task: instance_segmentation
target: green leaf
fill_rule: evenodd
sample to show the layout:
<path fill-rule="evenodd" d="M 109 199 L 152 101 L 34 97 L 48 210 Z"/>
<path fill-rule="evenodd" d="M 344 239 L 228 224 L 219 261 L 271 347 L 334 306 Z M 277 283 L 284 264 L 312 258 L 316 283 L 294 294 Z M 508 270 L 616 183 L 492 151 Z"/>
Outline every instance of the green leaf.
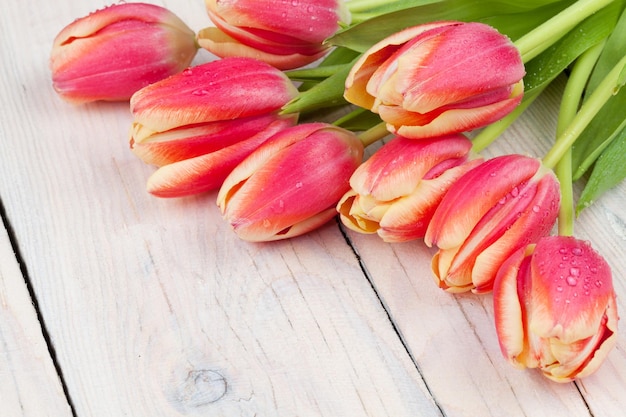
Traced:
<path fill-rule="evenodd" d="M 524 79 L 525 87 L 525 95 L 537 88 L 542 88 L 551 82 L 559 75 L 579 56 L 590 47 L 597 44 L 607 38 L 615 26 L 621 10 L 618 4 L 613 3 L 583 21 L 545 51 L 526 64 L 526 75 Z"/>
<path fill-rule="evenodd" d="M 626 178 L 626 165 L 622 157 L 626 154 L 626 129 L 622 129 L 597 159 L 589 179 L 578 201 L 576 208 L 577 215 L 585 208 L 591 205 L 605 192 L 618 184 Z"/>
<path fill-rule="evenodd" d="M 354 62 L 350 62 L 339 66 L 333 75 L 316 84 L 285 105 L 281 111 L 283 114 L 290 113 L 302 113 L 328 107 L 337 106 L 348 103 L 343 97 L 346 78 Z"/>
<path fill-rule="evenodd" d="M 592 165 L 599 156 L 620 133 L 626 125 L 626 89 L 622 88 L 604 105 L 599 113 L 582 133 L 572 147 L 572 156 L 573 176 L 574 180 L 579 179 Z M 623 11 L 615 28 L 608 39 L 597 65 L 590 78 L 588 89 L 585 99 L 591 94 L 608 73 L 626 53 L 626 11 Z M 617 2 L 623 7 L 623 2 Z"/>
<path fill-rule="evenodd" d="M 478 21 L 485 20 L 490 23 L 497 24 L 497 28 L 507 35 L 508 28 L 513 28 L 516 34 L 524 33 L 551 17 L 558 11 L 573 3 L 573 0 L 558 1 L 552 0 L 537 1 L 473 0 L 447 0 L 445 1 L 430 2 L 377 16 L 339 31 L 326 41 L 334 45 L 342 46 L 362 52 L 383 38 L 408 27 L 439 20 Z"/>

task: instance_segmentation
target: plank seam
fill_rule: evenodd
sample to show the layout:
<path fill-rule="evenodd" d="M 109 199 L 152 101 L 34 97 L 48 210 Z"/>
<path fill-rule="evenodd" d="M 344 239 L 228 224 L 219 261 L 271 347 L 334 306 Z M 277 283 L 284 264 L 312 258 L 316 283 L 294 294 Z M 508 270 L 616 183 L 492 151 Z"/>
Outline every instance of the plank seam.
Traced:
<path fill-rule="evenodd" d="M 445 416 L 446 414 L 436 399 L 432 392 L 428 383 L 423 376 L 423 374 L 419 365 L 413 356 L 401 332 L 394 321 L 388 308 L 384 301 L 379 294 L 375 286 L 372 278 L 365 264 L 352 241 L 348 235 L 344 227 L 338 219 L 336 219 L 338 228 L 346 243 L 352 252 L 356 259 L 360 268 L 378 300 L 390 323 L 394 332 L 398 337 L 403 347 L 417 371 L 428 393 L 432 399 L 434 404 L 437 408 L 442 416 Z"/>
<path fill-rule="evenodd" d="M 60 365 L 45 322 L 40 310 L 38 301 L 25 263 L 21 253 L 15 232 L 11 225 L 2 199 L 0 197 L 0 217 L 3 225 L 7 233 L 10 244 L 19 266 L 20 272 L 24 280 L 27 290 L 35 311 L 46 346 L 56 372 L 59 378 L 63 393 L 65 397 L 73 417 L 78 417 L 72 400 Z"/>

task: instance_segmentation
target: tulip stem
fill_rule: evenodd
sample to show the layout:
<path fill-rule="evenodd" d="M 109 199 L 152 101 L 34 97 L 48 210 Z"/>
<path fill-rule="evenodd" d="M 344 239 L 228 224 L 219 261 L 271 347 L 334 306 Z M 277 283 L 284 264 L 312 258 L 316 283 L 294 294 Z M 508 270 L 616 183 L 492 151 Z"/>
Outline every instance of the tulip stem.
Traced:
<path fill-rule="evenodd" d="M 515 41 L 515 44 L 519 50 L 524 63 L 529 61 L 547 49 L 579 23 L 599 10 L 613 2 L 613 0 L 579 0 L 542 24 Z"/>
<path fill-rule="evenodd" d="M 564 91 L 560 106 L 556 131 L 557 137 L 564 132 L 576 116 L 580 102 L 590 75 L 601 53 L 606 42 L 602 41 L 587 50 L 578 58 L 573 66 Z M 560 182 L 561 198 L 561 203 L 558 218 L 558 234 L 564 236 L 572 236 L 574 231 L 574 203 L 572 179 L 572 152 L 570 147 L 556 165 L 555 172 Z"/>
<path fill-rule="evenodd" d="M 390 134 L 390 133 L 387 129 L 386 122 L 382 122 L 369 129 L 357 135 L 364 147 L 366 147 L 374 143 Z"/>
<path fill-rule="evenodd" d="M 626 83 L 626 56 L 624 56 L 610 71 L 585 102 L 581 106 L 579 111 L 563 131 L 558 135 L 555 143 L 548 153 L 543 157 L 543 162 L 546 167 L 553 169 L 566 152 L 570 149 L 572 145 L 579 136 L 609 99 L 618 92 L 621 87 Z"/>

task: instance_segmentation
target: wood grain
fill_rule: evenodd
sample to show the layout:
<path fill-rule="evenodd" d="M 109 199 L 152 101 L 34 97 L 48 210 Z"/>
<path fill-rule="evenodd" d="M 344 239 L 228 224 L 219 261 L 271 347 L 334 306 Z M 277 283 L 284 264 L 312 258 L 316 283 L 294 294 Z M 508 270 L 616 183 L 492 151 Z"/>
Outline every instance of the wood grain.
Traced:
<path fill-rule="evenodd" d="M 79 2 L 34 0 L 26 7 L 14 1 L 1 14 L 0 129 L 0 196 L 50 338 L 48 347 L 5 232 L 0 230 L 0 364 L 2 416 L 62 416 L 95 417 L 124 416 L 444 416 L 619 416 L 625 407 L 626 363 L 624 330 L 620 330 L 617 347 L 596 375 L 574 384 L 556 385 L 532 371 L 513 370 L 501 357 L 495 336 L 490 296 L 452 296 L 436 288 L 430 277 L 430 251 L 420 242 L 389 245 L 373 237 L 346 233 L 334 222 L 304 237 L 269 244 L 251 244 L 238 240 L 221 219 L 215 203 L 215 193 L 174 200 L 157 199 L 145 193 L 145 181 L 155 169 L 138 161 L 128 149 L 128 130 L 131 122 L 127 103 L 103 103 L 75 106 L 62 102 L 52 90 L 47 63 L 53 37 L 65 24 L 109 3 L 95 0 Z M 587 239 L 608 259 L 615 274 L 620 310 L 624 310 L 626 264 L 623 249 L 626 238 L 625 187 L 622 183 L 580 216 L 576 234 Z M 541 156 L 551 141 L 561 85 L 557 85 L 490 149 L 490 153 L 520 152 Z M 196 31 L 209 24 L 202 0 L 154 2 L 169 7 Z M 54 348 L 58 376 L 47 348 Z M 213 59 L 202 52 L 196 61 Z M 61 391 L 61 376 L 69 397 Z"/>

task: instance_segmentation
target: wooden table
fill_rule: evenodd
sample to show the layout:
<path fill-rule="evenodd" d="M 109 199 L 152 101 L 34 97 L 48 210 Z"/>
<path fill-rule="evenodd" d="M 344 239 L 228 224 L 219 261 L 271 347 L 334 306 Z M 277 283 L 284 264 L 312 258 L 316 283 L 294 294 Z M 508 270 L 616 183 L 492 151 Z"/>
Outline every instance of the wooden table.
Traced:
<path fill-rule="evenodd" d="M 419 241 L 402 244 L 384 244 L 378 238 L 346 232 L 335 221 L 306 236 L 272 244 L 253 244 L 240 241 L 221 218 L 215 203 L 216 193 L 175 200 L 160 200 L 144 192 L 145 181 L 154 168 L 141 163 L 129 150 L 127 136 L 131 120 L 127 103 L 100 103 L 76 107 L 59 100 L 51 86 L 48 59 L 53 38 L 64 25 L 108 3 L 101 1 L 10 1 L 1 14 L 0 194 L 3 226 L 0 230 L 0 416 L 108 417 L 205 416 L 499 416 L 622 416 L 626 407 L 626 331 L 621 327 L 617 346 L 597 373 L 576 383 L 559 384 L 548 381 L 536 371 L 514 369 L 501 357 L 494 329 L 491 295 L 452 295 L 437 289 L 430 275 L 430 251 Z M 624 182 L 579 216 L 575 235 L 591 241 L 613 268 L 620 312 L 626 311 L 624 244 L 626 240 L 626 187 Z M 516 152 L 542 157 L 552 141 L 561 82 L 549 90 L 485 155 Z M 161 1 L 197 31 L 209 24 L 202 0 Z M 201 52 L 197 60 L 211 59 Z"/>

